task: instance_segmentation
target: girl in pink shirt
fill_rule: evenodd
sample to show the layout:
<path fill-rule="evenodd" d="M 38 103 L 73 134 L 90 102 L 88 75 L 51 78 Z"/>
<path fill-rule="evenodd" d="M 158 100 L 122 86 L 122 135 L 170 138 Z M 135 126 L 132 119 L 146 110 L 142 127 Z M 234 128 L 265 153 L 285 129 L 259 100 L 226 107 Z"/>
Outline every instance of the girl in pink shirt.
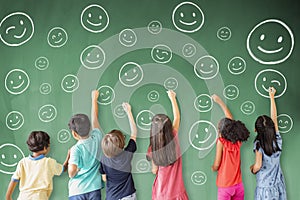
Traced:
<path fill-rule="evenodd" d="M 152 171 L 156 176 L 153 184 L 152 191 L 152 200 L 188 200 L 188 196 L 186 192 L 182 175 L 182 162 L 178 136 L 177 132 L 178 132 L 180 121 L 180 114 L 176 100 L 176 93 L 169 89 L 168 95 L 172 105 L 173 113 L 174 117 L 173 124 L 167 115 L 163 114 L 158 114 L 153 117 L 151 126 L 150 135 L 150 143 L 147 156 L 147 160 L 152 160 Z"/>
<path fill-rule="evenodd" d="M 218 171 L 217 179 L 216 183 L 218 187 L 218 200 L 244 200 L 244 187 L 242 181 L 241 168 L 240 149 L 242 142 L 247 140 L 250 134 L 248 130 L 242 122 L 234 120 L 232 115 L 230 111 L 225 104 L 217 95 L 213 95 L 212 98 L 217 104 L 219 104 L 225 115 L 225 118 L 221 119 L 218 125 L 219 137 L 217 140 L 216 153 L 215 160 L 211 170 Z"/>

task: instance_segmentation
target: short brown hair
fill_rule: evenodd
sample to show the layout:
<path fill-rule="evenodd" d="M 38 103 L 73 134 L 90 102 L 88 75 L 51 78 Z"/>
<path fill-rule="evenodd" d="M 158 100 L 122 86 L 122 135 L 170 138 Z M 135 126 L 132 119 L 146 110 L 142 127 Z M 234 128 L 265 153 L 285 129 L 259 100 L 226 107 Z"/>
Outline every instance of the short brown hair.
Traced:
<path fill-rule="evenodd" d="M 32 131 L 29 136 L 26 142 L 30 151 L 33 152 L 37 152 L 43 150 L 45 149 L 43 148 L 48 148 L 50 143 L 50 137 L 46 132 L 42 131 Z"/>
<path fill-rule="evenodd" d="M 102 148 L 103 152 L 105 155 L 106 156 L 110 158 L 110 157 L 114 157 L 121 153 L 122 152 L 125 145 L 125 138 L 122 132 L 118 130 L 113 130 L 104 136 L 104 137 L 102 141 Z"/>

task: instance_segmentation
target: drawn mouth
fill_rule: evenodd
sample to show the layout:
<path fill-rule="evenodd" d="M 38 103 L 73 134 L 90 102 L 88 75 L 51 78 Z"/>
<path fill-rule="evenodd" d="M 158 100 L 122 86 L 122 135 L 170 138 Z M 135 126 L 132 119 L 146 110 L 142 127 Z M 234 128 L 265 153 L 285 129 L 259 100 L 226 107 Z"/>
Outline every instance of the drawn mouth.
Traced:
<path fill-rule="evenodd" d="M 55 44 L 62 43 L 60 42 L 64 39 L 60 38 L 60 40 L 56 41 L 54 41 Z"/>
<path fill-rule="evenodd" d="M 18 89 L 23 86 L 24 82 L 24 80 L 22 80 L 22 81 L 18 86 L 14 86 L 11 88 L 15 89 Z"/>
<path fill-rule="evenodd" d="M 205 139 L 201 141 L 198 141 L 199 144 L 202 144 L 207 142 L 210 138 L 212 134 L 211 132 L 210 132 L 208 137 Z M 198 138 L 198 134 L 194 137 Z"/>
<path fill-rule="evenodd" d="M 88 20 L 87 21 L 88 23 L 93 26 L 101 26 L 103 24 L 101 22 L 97 23 L 94 23 Z"/>
<path fill-rule="evenodd" d="M 45 110 L 42 114 L 43 117 L 44 115 L 48 120 L 49 119 L 53 117 L 53 113 L 50 114 L 52 115 L 46 116 L 45 115 L 47 115 L 48 112 L 46 111 Z"/>
<path fill-rule="evenodd" d="M 20 120 L 16 123 L 12 124 L 13 127 L 18 125 L 21 121 Z"/>
<path fill-rule="evenodd" d="M 91 60 L 86 59 L 87 62 L 91 64 L 94 64 L 99 62 L 99 60 L 93 61 L 89 61 Z"/>
<path fill-rule="evenodd" d="M 190 26 L 191 26 L 197 23 L 197 21 L 189 22 L 185 22 L 181 20 L 179 20 L 179 22 L 185 25 Z"/>
<path fill-rule="evenodd" d="M 74 83 L 74 84 L 70 86 L 66 86 L 67 89 L 70 89 L 75 87 L 76 83 Z"/>
<path fill-rule="evenodd" d="M 13 167 L 17 165 L 17 163 L 11 164 L 7 164 L 1 161 L 1 164 L 7 167 Z"/>
<path fill-rule="evenodd" d="M 25 34 L 26 32 L 26 28 L 24 28 L 24 30 L 21 35 L 18 36 L 16 35 L 13 36 L 18 39 L 22 38 Z"/>
<path fill-rule="evenodd" d="M 209 74 L 213 73 L 213 70 L 209 71 L 198 70 L 203 74 Z"/>
<path fill-rule="evenodd" d="M 257 48 L 264 53 L 269 54 L 277 53 L 281 51 L 282 51 L 283 47 L 280 48 L 275 50 L 267 50 L 263 48 L 260 46 L 257 47 Z"/>
<path fill-rule="evenodd" d="M 133 78 L 129 79 L 127 77 L 126 81 L 130 82 L 134 80 L 138 77 L 138 74 L 136 74 Z"/>

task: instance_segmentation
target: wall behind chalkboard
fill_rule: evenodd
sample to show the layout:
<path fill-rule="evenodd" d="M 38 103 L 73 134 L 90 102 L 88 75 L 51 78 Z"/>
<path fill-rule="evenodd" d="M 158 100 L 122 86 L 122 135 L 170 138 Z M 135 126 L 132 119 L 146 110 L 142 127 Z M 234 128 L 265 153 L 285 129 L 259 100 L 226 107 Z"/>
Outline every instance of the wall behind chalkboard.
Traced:
<path fill-rule="evenodd" d="M 51 151 L 49 155 L 62 163 L 68 150 L 76 141 L 71 136 L 67 123 L 71 115 L 79 112 L 90 114 L 91 90 L 96 89 L 100 90 L 99 107 L 99 119 L 103 133 L 117 127 L 129 135 L 129 124 L 120 104 L 126 100 L 132 105 L 132 109 L 138 128 L 137 151 L 132 162 L 132 169 L 137 190 L 138 199 L 151 199 L 151 188 L 154 178 L 151 172 L 150 163 L 146 161 L 145 154 L 149 141 L 149 121 L 155 113 L 166 113 L 172 118 L 172 113 L 166 90 L 172 89 L 176 92 L 181 113 L 180 140 L 183 159 L 183 172 L 185 183 L 190 199 L 217 199 L 217 189 L 215 184 L 216 174 L 210 170 L 214 158 L 214 146 L 217 136 L 216 128 L 218 121 L 223 115 L 218 106 L 214 105 L 210 97 L 214 93 L 219 94 L 231 110 L 235 118 L 243 121 L 251 132 L 251 136 L 242 148 L 242 170 L 245 189 L 245 199 L 253 199 L 256 182 L 249 169 L 254 160 L 252 149 L 254 136 L 254 122 L 257 116 L 269 113 L 269 101 L 266 89 L 270 86 L 277 88 L 276 99 L 278 110 L 280 131 L 283 137 L 282 167 L 285 175 L 288 197 L 292 200 L 298 199 L 300 193 L 296 183 L 300 178 L 297 167 L 300 163 L 299 156 L 295 156 L 300 137 L 297 133 L 299 126 L 298 98 L 300 97 L 297 80 L 299 57 L 298 37 L 300 32 L 299 15 L 300 4 L 297 0 L 279 1 L 237 1 L 209 1 L 205 0 L 191 1 L 160 1 L 156 0 L 98 1 L 59 0 L 45 1 L 29 0 L 25 1 L 1 0 L 0 15 L 0 125 L 1 132 L 0 147 L 0 199 L 4 198 L 7 186 L 18 161 L 29 154 L 25 141 L 32 130 L 44 130 L 51 135 Z M 54 188 L 51 199 L 66 199 L 68 194 L 68 176 L 54 177 Z M 17 188 L 14 197 L 18 195 Z"/>

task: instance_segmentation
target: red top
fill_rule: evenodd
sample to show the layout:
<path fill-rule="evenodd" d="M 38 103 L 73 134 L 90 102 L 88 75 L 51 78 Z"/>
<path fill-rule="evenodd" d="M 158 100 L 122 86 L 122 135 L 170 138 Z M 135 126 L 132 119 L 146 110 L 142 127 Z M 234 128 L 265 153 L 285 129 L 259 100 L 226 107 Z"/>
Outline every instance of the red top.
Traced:
<path fill-rule="evenodd" d="M 176 132 L 174 132 L 173 131 L 176 148 L 177 155 L 178 159 L 172 164 L 167 166 L 158 166 L 158 169 L 156 177 L 153 184 L 152 191 L 152 200 L 188 200 L 188 196 L 186 192 L 182 175 L 182 164 L 181 151 L 180 149 L 178 137 Z"/>
<path fill-rule="evenodd" d="M 218 187 L 229 187 L 238 184 L 242 182 L 242 178 L 240 166 L 241 166 L 240 152 L 240 148 L 242 144 L 240 141 L 233 143 L 225 139 L 220 137 L 217 142 L 220 141 L 223 145 L 223 149 L 221 162 L 218 171 L 217 179 L 216 183 Z"/>

